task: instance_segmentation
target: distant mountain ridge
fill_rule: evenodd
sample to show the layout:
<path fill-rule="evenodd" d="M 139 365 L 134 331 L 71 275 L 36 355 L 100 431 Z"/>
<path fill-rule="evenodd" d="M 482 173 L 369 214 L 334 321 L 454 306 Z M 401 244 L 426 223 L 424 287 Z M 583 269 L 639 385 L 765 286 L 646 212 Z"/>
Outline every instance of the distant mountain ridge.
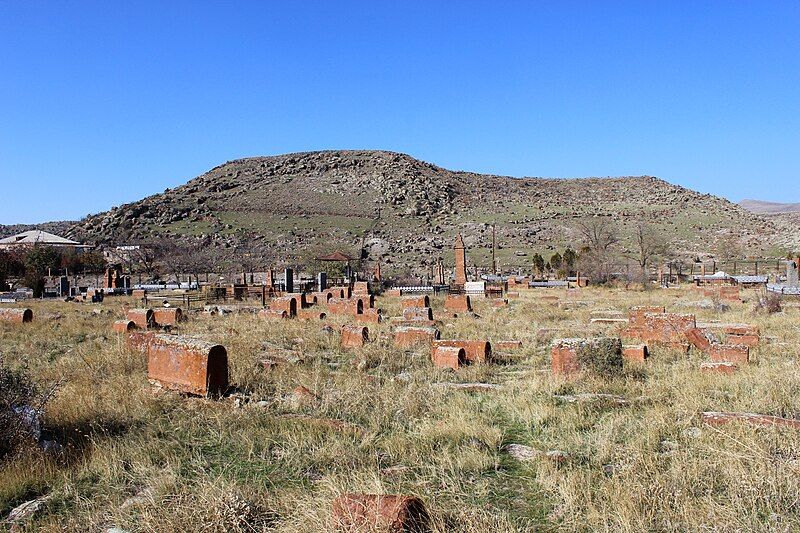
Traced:
<path fill-rule="evenodd" d="M 36 224 L 22 224 L 4 225 L 0 224 L 0 238 L 2 238 L 32 230 L 37 229 L 58 235 L 61 235 L 69 231 L 71 227 L 78 223 L 75 221 L 57 221 L 53 222 L 47 222 Z"/>
<path fill-rule="evenodd" d="M 800 212 L 800 203 L 787 203 L 773 202 L 749 199 L 744 199 L 737 204 L 751 212 L 758 214 L 795 213 Z"/>

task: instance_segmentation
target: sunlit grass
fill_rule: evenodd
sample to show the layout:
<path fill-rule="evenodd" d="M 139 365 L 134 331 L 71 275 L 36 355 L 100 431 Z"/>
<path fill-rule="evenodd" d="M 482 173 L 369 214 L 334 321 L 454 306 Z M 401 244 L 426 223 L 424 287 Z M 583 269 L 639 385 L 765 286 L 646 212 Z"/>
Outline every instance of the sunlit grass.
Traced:
<path fill-rule="evenodd" d="M 476 301 L 477 318 L 444 319 L 441 298 L 433 298 L 434 315 L 443 320 L 442 337 L 524 341 L 521 350 L 498 354 L 500 363 L 450 372 L 433 369 L 426 348 L 400 352 L 392 345 L 390 322 L 370 326 L 371 344 L 353 352 L 340 350 L 337 335 L 322 332 L 320 322 L 264 321 L 246 313 L 221 317 L 194 315 L 177 332 L 221 343 L 228 348 L 231 382 L 241 389 L 245 399 L 238 408 L 232 398 L 212 401 L 153 391 L 146 380 L 146 361 L 111 332 L 111 322 L 122 315 L 123 299 L 108 299 L 101 305 L 34 301 L 35 322 L 24 326 L 0 324 L 1 348 L 6 364 L 25 368 L 40 385 L 61 384 L 45 413 L 46 434 L 67 445 L 67 452 L 57 460 L 33 450 L 0 469 L 0 513 L 41 494 L 52 496 L 31 527 L 46 530 L 94 531 L 115 526 L 131 531 L 324 531 L 330 528 L 330 502 L 338 493 L 354 491 L 416 494 L 426 502 L 438 531 L 623 530 L 793 530 L 800 527 L 797 503 L 800 435 L 787 429 L 756 429 L 738 424 L 714 429 L 699 422 L 702 410 L 740 410 L 800 417 L 800 371 L 797 364 L 800 329 L 796 307 L 774 315 L 753 315 L 751 302 L 719 314 L 693 305 L 700 298 L 689 289 L 642 292 L 589 288 L 570 298 L 588 301 L 585 307 L 565 310 L 539 298 L 544 294 L 567 295 L 557 291 L 526 292 L 504 309 Z M 614 333 L 615 326 L 589 323 L 592 309 L 620 309 L 643 304 L 662 304 L 671 310 L 696 313 L 699 321 L 745 322 L 759 325 L 764 340 L 752 353 L 753 364 L 732 376 L 700 374 L 698 367 L 704 356 L 694 352 L 687 357 L 656 348 L 644 369 L 607 380 L 587 374 L 567 383 L 549 373 L 549 339 Z M 542 457 L 521 464 L 503 449 L 509 443 L 565 452 L 569 458 L 560 464 Z M 554 393 L 603 392 L 624 396 L 630 402 L 622 407 L 604 402 L 572 404 L 555 401 Z M 258 362 L 271 345 L 296 351 L 303 361 L 265 373 Z M 443 381 L 496 383 L 503 387 L 493 392 L 462 392 L 434 386 Z M 291 391 L 300 384 L 320 398 L 301 408 L 291 402 Z M 399 299 L 378 299 L 387 316 L 399 316 Z M 336 331 L 348 318 L 335 316 L 328 321 Z M 343 422 L 339 427 L 319 422 L 325 418 Z M 96 306 L 111 313 L 94 314 Z"/>

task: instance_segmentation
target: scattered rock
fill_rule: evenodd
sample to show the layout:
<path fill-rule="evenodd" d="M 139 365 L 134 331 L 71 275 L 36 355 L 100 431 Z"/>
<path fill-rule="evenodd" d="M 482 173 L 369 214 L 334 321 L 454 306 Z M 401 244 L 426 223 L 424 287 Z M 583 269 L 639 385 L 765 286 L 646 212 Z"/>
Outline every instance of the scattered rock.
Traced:
<path fill-rule="evenodd" d="M 412 381 L 412 376 L 409 372 L 405 371 L 394 376 L 393 380 L 394 380 L 402 382 L 408 382 Z"/>
<path fill-rule="evenodd" d="M 519 461 L 528 461 L 537 458 L 541 453 L 537 450 L 528 446 L 520 444 L 510 444 L 506 446 L 506 451 L 515 459 Z"/>
<path fill-rule="evenodd" d="M 669 440 L 662 440 L 659 444 L 659 455 L 664 457 L 668 457 L 673 455 L 678 450 L 679 446 L 677 442 Z"/>
<path fill-rule="evenodd" d="M 127 509 L 131 507 L 153 503 L 154 499 L 153 497 L 154 493 L 153 489 L 149 487 L 140 491 L 135 495 L 127 499 L 121 504 L 120 509 L 123 510 Z"/>
<path fill-rule="evenodd" d="M 621 405 L 627 404 L 628 400 L 620 396 L 602 393 L 578 393 L 580 394 L 568 395 L 555 395 L 553 396 L 556 400 L 567 403 L 580 403 L 601 401 L 605 401 Z"/>
<path fill-rule="evenodd" d="M 686 428 L 683 432 L 683 435 L 689 438 L 695 439 L 699 438 L 702 434 L 702 430 L 700 428 L 696 427 L 688 427 L 690 428 Z"/>
<path fill-rule="evenodd" d="M 470 437 L 466 443 L 473 447 L 480 449 L 484 451 L 490 451 L 491 449 L 489 445 L 482 440 L 476 437 Z"/>
<path fill-rule="evenodd" d="M 560 450 L 555 450 L 541 451 L 526 445 L 518 444 L 509 444 L 504 449 L 515 459 L 522 462 L 526 462 L 543 458 L 548 460 L 556 464 L 562 464 L 569 460 L 570 453 Z"/>
<path fill-rule="evenodd" d="M 23 525 L 33 519 L 36 514 L 38 513 L 51 497 L 50 495 L 27 501 L 13 509 L 9 514 L 6 520 L 6 522 L 14 528 Z"/>
<path fill-rule="evenodd" d="M 388 476 L 392 476 L 404 473 L 411 469 L 404 465 L 396 465 L 394 466 L 388 467 L 381 470 L 381 474 Z"/>
<path fill-rule="evenodd" d="M 315 405 L 319 402 L 320 398 L 310 390 L 303 386 L 297 386 L 289 396 L 289 402 L 292 408 L 296 410 L 311 407 Z"/>
<path fill-rule="evenodd" d="M 468 392 L 486 392 L 495 391 L 501 389 L 501 385 L 486 383 L 460 383 L 440 382 L 438 383 L 433 383 L 432 386 L 440 388 L 449 389 L 460 390 Z"/>

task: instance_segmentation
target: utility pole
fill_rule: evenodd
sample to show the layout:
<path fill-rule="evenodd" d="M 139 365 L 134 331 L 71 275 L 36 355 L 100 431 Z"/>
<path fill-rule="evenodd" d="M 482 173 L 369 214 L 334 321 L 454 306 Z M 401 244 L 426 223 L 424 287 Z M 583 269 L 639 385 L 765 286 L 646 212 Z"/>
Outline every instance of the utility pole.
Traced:
<path fill-rule="evenodd" d="M 494 222 L 492 228 L 492 271 L 493 275 L 497 275 L 496 251 L 496 222 Z"/>

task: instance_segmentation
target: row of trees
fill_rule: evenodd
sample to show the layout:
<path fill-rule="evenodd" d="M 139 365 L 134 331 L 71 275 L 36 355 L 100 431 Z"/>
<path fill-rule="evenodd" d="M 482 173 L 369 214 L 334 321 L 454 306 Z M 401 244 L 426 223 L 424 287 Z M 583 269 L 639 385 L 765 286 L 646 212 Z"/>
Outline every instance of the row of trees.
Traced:
<path fill-rule="evenodd" d="M 634 227 L 632 241 L 625 248 L 621 245 L 617 228 L 611 220 L 605 217 L 594 217 L 578 224 L 575 228 L 580 245 L 576 251 L 569 247 L 562 252 L 556 252 L 547 260 L 539 253 L 533 256 L 533 270 L 539 275 L 554 273 L 562 277 L 578 271 L 598 284 L 608 282 L 614 273 L 624 269 L 622 262 L 637 265 L 637 278 L 646 286 L 651 267 L 667 255 L 667 241 L 653 225 L 641 222 Z M 123 262 L 123 271 L 142 274 L 154 280 L 165 274 L 176 278 L 187 275 L 199 280 L 201 275 L 210 272 L 246 272 L 261 269 L 269 262 L 263 252 L 234 246 L 226 247 L 214 247 L 208 240 L 188 241 L 159 239 L 141 243 L 139 249 L 131 251 Z M 41 294 L 44 286 L 44 275 L 51 274 L 100 273 L 107 265 L 100 252 L 77 253 L 73 250 L 40 245 L 13 251 L 0 251 L 0 288 L 7 288 L 8 278 L 24 278 L 25 285 L 33 288 L 36 295 Z M 732 243 L 725 248 L 733 249 Z"/>
<path fill-rule="evenodd" d="M 12 278 L 22 278 L 25 286 L 32 288 L 36 297 L 40 296 L 44 289 L 44 279 L 48 274 L 57 275 L 67 275 L 77 273 L 100 273 L 105 269 L 106 263 L 102 253 L 95 251 L 91 251 L 79 253 L 72 249 L 60 248 L 43 245 L 34 245 L 13 250 L 0 250 L 0 290 L 8 290 L 8 280 Z"/>
<path fill-rule="evenodd" d="M 596 283 L 607 283 L 614 273 L 625 270 L 623 262 L 638 266 L 635 277 L 646 285 L 650 268 L 668 254 L 666 242 L 653 226 L 643 222 L 634 227 L 632 243 L 626 248 L 621 245 L 617 227 L 607 217 L 594 217 L 576 225 L 577 240 L 580 245 L 577 251 L 570 247 L 555 253 L 547 260 L 539 253 L 533 255 L 533 269 L 538 276 L 553 273 L 562 277 L 579 272 Z M 127 272 L 143 274 L 150 279 L 157 280 L 163 275 L 175 278 L 186 276 L 199 280 L 202 274 L 230 272 L 238 273 L 264 269 L 271 260 L 262 252 L 251 248 L 234 246 L 226 247 L 213 246 L 209 239 L 196 241 L 160 239 L 140 242 L 140 248 L 130 252 L 122 267 Z"/>
<path fill-rule="evenodd" d="M 580 243 L 578 253 L 567 247 L 562 254 L 557 252 L 547 261 L 538 253 L 533 256 L 533 269 L 538 276 L 551 272 L 563 277 L 578 271 L 596 283 L 607 283 L 614 273 L 620 270 L 622 262 L 633 263 L 638 267 L 636 276 L 643 286 L 647 286 L 650 268 L 668 254 L 667 240 L 659 233 L 655 227 L 645 222 L 640 222 L 634 227 L 631 246 L 622 248 L 617 227 L 608 218 L 596 217 L 580 223 L 575 227 Z"/>
<path fill-rule="evenodd" d="M 631 247 L 622 248 L 616 226 L 608 219 L 599 217 L 580 223 L 577 227 L 583 245 L 580 251 L 580 270 L 596 282 L 605 283 L 611 279 L 613 273 L 620 269 L 620 259 L 632 262 L 638 267 L 638 278 L 644 287 L 648 287 L 649 271 L 652 265 L 666 256 L 668 252 L 668 241 L 654 226 L 645 222 L 639 222 L 634 226 Z"/>
<path fill-rule="evenodd" d="M 567 276 L 576 271 L 578 258 L 578 254 L 569 247 L 565 249 L 563 254 L 556 252 L 551 256 L 550 260 L 546 262 L 542 255 L 538 253 L 534 254 L 533 259 L 533 265 L 534 271 L 537 275 L 541 276 L 551 272 L 555 273 L 562 277 Z"/>
<path fill-rule="evenodd" d="M 130 251 L 122 262 L 123 270 L 135 274 L 142 274 L 149 279 L 158 280 L 165 276 L 169 278 L 180 279 L 186 276 L 198 282 L 203 275 L 210 273 L 234 272 L 239 273 L 264 270 L 271 261 L 264 253 L 250 248 L 234 246 L 226 247 L 213 246 L 209 239 L 193 241 L 176 239 L 172 240 L 160 239 L 158 240 L 142 241 L 137 249 Z"/>

